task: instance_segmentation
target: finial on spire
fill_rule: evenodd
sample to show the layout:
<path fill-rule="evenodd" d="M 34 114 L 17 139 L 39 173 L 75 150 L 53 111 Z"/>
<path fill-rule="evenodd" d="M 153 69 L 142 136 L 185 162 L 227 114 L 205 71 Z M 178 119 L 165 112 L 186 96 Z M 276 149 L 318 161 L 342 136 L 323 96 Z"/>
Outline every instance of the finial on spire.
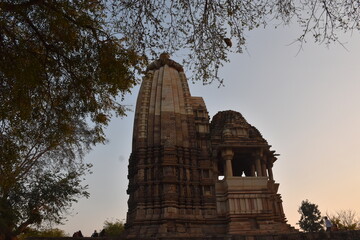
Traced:
<path fill-rule="evenodd" d="M 162 52 L 164 53 L 161 53 L 159 58 L 161 59 L 159 60 L 163 60 L 170 59 L 170 54 L 166 52 Z"/>
<path fill-rule="evenodd" d="M 153 62 L 147 67 L 147 71 L 152 70 L 158 69 L 163 66 L 166 65 L 175 69 L 180 72 L 182 72 L 184 71 L 182 66 L 178 63 L 170 59 L 170 54 L 166 52 L 164 52 L 160 54 L 159 59 Z"/>

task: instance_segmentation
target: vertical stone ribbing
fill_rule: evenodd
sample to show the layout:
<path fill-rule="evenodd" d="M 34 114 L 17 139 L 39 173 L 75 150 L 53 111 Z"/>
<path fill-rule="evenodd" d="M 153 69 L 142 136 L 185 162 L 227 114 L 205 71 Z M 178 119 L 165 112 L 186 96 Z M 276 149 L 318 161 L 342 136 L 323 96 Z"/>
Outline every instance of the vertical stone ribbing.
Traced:
<path fill-rule="evenodd" d="M 148 71 L 140 89 L 136 109 L 134 124 L 133 151 L 129 161 L 129 185 L 128 189 L 129 199 L 128 204 L 129 208 L 126 225 L 129 238 L 152 236 L 202 236 L 213 229 L 208 229 L 207 221 L 216 219 L 216 211 L 215 194 L 210 187 L 203 187 L 211 183 L 201 183 L 201 174 L 208 173 L 213 166 L 208 154 L 209 149 L 200 149 L 203 139 L 198 138 L 196 123 L 194 119 L 194 107 L 185 74 L 171 64 L 164 64 Z M 207 113 L 205 105 L 201 99 L 203 109 Z M 207 197 L 202 196 L 205 189 Z M 209 124 L 207 115 L 206 123 Z"/>

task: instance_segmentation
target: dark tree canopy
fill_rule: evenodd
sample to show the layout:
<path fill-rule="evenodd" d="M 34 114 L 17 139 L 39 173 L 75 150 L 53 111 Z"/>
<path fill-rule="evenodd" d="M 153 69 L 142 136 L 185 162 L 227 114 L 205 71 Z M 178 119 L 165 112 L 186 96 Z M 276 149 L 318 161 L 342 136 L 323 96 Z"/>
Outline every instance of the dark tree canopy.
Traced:
<path fill-rule="evenodd" d="M 63 214 L 79 196 L 87 196 L 86 187 L 81 184 L 82 177 L 89 168 L 82 161 L 82 155 L 94 145 L 106 141 L 103 131 L 112 114 L 123 116 L 126 108 L 120 103 L 125 93 L 130 91 L 147 60 L 164 51 L 171 53 L 185 53 L 184 62 L 194 73 L 193 79 L 208 83 L 216 80 L 223 82 L 218 76 L 218 70 L 227 60 L 230 51 L 241 52 L 246 42 L 246 32 L 259 27 L 275 24 L 286 24 L 297 21 L 304 31 L 299 34 L 299 41 L 304 42 L 309 34 L 320 42 L 338 41 L 337 31 L 359 30 L 359 2 L 354 0 L 302 0 L 298 1 L 284 0 L 128 0 L 111 1 L 107 0 L 90 1 L 86 0 L 72 1 L 64 0 L 0 0 L 0 230 L 0 238 L 8 238 L 21 232 L 29 225 L 40 224 L 45 221 L 61 221 Z"/>
<path fill-rule="evenodd" d="M 12 0 L 0 2 L 0 239 L 18 235 L 29 225 L 40 224 L 45 221 L 60 222 L 65 212 L 77 198 L 88 195 L 85 186 L 81 185 L 81 181 L 89 166 L 82 163 L 81 156 L 93 145 L 106 140 L 102 130 L 108 122 L 112 113 L 124 115 L 124 108 L 119 102 L 122 95 L 130 90 L 135 84 L 134 69 L 141 67 L 140 59 L 134 51 L 124 48 L 120 40 L 111 35 L 105 24 L 105 2 L 91 1 Z"/>
<path fill-rule="evenodd" d="M 318 232 L 322 230 L 323 230 L 322 223 L 322 219 L 320 210 L 318 209 L 318 205 L 312 203 L 307 200 L 303 201 L 302 201 L 301 205 L 298 210 L 299 214 L 301 214 L 301 219 L 300 217 L 299 224 L 300 228 L 306 232 Z"/>

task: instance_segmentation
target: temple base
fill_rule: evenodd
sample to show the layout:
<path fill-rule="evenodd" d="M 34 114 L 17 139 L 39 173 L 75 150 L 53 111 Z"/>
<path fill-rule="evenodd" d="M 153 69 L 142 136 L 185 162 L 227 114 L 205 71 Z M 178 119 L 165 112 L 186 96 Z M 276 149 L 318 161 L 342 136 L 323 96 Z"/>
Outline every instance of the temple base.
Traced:
<path fill-rule="evenodd" d="M 266 177 L 228 177 L 216 183 L 216 189 L 218 216 L 222 219 L 227 227 L 226 232 L 228 234 L 257 234 L 288 233 L 296 230 L 288 224 L 282 207 L 282 202 L 280 194 L 277 194 L 279 184 L 276 183 Z"/>

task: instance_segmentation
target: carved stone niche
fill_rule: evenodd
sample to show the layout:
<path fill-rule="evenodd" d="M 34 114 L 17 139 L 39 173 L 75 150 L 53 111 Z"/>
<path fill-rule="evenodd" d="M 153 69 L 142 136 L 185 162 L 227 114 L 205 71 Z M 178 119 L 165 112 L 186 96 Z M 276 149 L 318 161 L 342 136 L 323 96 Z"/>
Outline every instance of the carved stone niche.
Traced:
<path fill-rule="evenodd" d="M 169 176 L 175 176 L 174 169 L 174 167 L 170 166 L 166 166 L 164 167 L 163 168 L 163 173 L 164 177 Z"/>

